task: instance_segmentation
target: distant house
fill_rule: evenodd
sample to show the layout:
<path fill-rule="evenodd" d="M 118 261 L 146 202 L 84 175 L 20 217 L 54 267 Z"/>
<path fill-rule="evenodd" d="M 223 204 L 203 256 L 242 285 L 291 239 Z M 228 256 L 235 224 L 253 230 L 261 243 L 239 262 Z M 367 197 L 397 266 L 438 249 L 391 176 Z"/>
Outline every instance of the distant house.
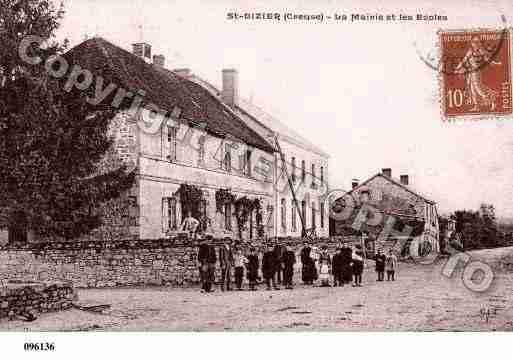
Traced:
<path fill-rule="evenodd" d="M 220 89 L 204 79 L 194 74 L 188 69 L 178 69 L 173 71 L 185 79 L 198 83 L 219 99 L 235 114 L 245 122 L 245 124 L 267 140 L 270 145 L 276 148 L 275 140 L 277 137 L 285 159 L 288 175 L 291 179 L 297 200 L 297 207 L 294 203 L 293 196 L 283 166 L 282 159 L 278 152 L 274 152 L 274 171 L 278 174 L 274 177 L 275 187 L 273 195 L 274 219 L 269 225 L 269 233 L 273 233 L 273 237 L 300 237 L 302 233 L 301 216 L 304 221 L 304 226 L 319 237 L 328 237 L 329 231 L 328 210 L 326 206 L 325 196 L 329 191 L 328 174 L 328 164 L 330 156 L 316 145 L 287 126 L 275 116 L 265 111 L 250 101 L 239 96 L 238 79 L 238 72 L 234 69 L 222 69 L 222 88 Z"/>
<path fill-rule="evenodd" d="M 393 179 L 391 169 L 385 168 L 382 172 L 375 175 L 360 184 L 357 180 L 353 180 L 352 189 L 344 195 L 336 200 L 333 209 L 336 213 L 344 213 L 331 222 L 331 234 L 340 236 L 365 233 L 367 240 L 367 249 L 373 251 L 378 248 L 386 248 L 394 246 L 400 241 L 403 245 L 402 251 L 407 249 L 414 255 L 421 254 L 428 250 L 439 251 L 439 229 L 436 203 L 422 195 L 412 187 L 408 175 L 401 175 L 399 179 Z"/>
<path fill-rule="evenodd" d="M 251 201 L 259 200 L 261 209 L 259 216 L 256 209 L 251 211 L 242 232 L 243 238 L 250 239 L 260 235 L 272 237 L 272 233 L 257 233 L 257 221 L 269 217 L 267 211 L 273 206 L 273 172 L 266 177 L 246 169 L 251 159 L 273 159 L 274 147 L 203 87 L 165 69 L 165 58 L 161 55 L 151 56 L 151 46 L 146 43 L 135 43 L 131 53 L 101 38 L 93 38 L 78 45 L 64 55 L 71 66 L 77 65 L 92 72 L 95 78 L 91 87 L 93 91 L 100 77 L 103 81 L 102 90 L 112 83 L 118 87 L 103 103 L 112 104 L 120 88 L 133 94 L 125 98 L 118 107 L 111 130 L 116 139 L 115 146 L 118 158 L 136 167 L 138 172 L 136 184 L 125 198 L 106 205 L 104 216 L 105 224 L 90 235 L 95 238 L 112 239 L 131 237 L 143 239 L 154 239 L 178 233 L 183 220 L 189 210 L 200 222 L 203 230 L 211 232 L 215 237 L 238 237 L 237 221 L 233 202 L 225 201 L 227 192 L 238 198 L 245 197 Z M 165 122 L 154 134 L 141 130 L 140 121 L 152 118 L 148 107 L 152 104 L 169 113 L 178 108 L 180 112 L 180 122 Z M 183 203 L 179 191 L 184 185 L 193 186 L 201 192 L 201 199 L 188 203 Z M 142 94 L 141 111 L 130 111 L 135 94 Z M 223 203 L 217 203 L 218 193 L 224 192 Z"/>

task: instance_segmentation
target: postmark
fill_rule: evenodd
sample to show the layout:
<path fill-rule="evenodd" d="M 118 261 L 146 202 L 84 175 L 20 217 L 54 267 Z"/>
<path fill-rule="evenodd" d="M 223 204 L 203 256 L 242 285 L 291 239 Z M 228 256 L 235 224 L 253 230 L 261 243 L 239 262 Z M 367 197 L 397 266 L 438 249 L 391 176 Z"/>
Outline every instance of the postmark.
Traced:
<path fill-rule="evenodd" d="M 481 30 L 463 30 L 439 31 L 440 61 L 439 71 L 440 81 L 440 99 L 442 116 L 444 120 L 452 120 L 472 118 L 484 118 L 507 117 L 512 115 L 511 62 L 511 34 L 508 29 L 498 30 Z"/>

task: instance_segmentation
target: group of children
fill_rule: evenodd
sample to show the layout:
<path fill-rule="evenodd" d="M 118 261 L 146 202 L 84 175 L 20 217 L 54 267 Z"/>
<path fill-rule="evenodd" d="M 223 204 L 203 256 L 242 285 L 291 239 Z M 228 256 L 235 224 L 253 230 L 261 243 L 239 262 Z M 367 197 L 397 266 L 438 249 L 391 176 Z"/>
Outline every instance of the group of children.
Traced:
<path fill-rule="evenodd" d="M 293 289 L 293 283 L 294 267 L 296 263 L 296 254 L 286 245 L 268 245 L 260 258 L 255 248 L 251 247 L 246 256 L 240 247 L 236 246 L 232 249 L 231 245 L 226 244 L 219 248 L 219 260 L 221 271 L 221 290 L 230 290 L 230 275 L 233 267 L 236 289 L 242 290 L 244 275 L 245 271 L 250 290 L 257 290 L 257 284 L 263 280 L 268 290 L 274 289 L 279 290 L 281 284 L 287 289 Z M 362 249 L 357 245 L 351 248 L 346 244 L 339 246 L 332 257 L 328 252 L 328 247 L 324 245 L 320 251 L 306 242 L 300 253 L 300 260 L 303 282 L 308 285 L 313 285 L 318 279 L 321 286 L 329 286 L 332 278 L 334 287 L 352 283 L 356 287 L 361 286 L 364 267 L 364 255 Z M 385 256 L 380 248 L 374 258 L 379 281 L 383 281 L 385 270 L 387 274 L 387 280 L 395 281 L 395 273 L 397 269 L 397 259 L 392 250 Z M 205 265 L 200 265 L 201 278 L 213 283 L 212 272 L 204 273 Z M 211 291 L 211 284 L 201 286 L 204 291 Z M 208 250 L 204 247 L 203 251 L 208 254 Z M 209 257 L 205 255 L 200 258 Z"/>
<path fill-rule="evenodd" d="M 332 258 L 329 254 L 327 246 L 324 246 L 319 256 L 319 278 L 321 286 L 330 286 L 330 277 L 333 276 L 333 286 L 341 286 L 353 282 L 353 287 L 358 287 L 362 285 L 362 276 L 364 268 L 364 256 L 360 246 L 349 247 L 346 243 L 338 248 Z M 380 248 L 374 258 L 376 271 L 378 275 L 378 281 L 384 281 L 385 269 L 387 273 L 387 280 L 394 281 L 398 263 L 397 258 L 390 248 L 388 255 L 384 255 Z M 303 264 L 303 271 L 305 267 Z"/>

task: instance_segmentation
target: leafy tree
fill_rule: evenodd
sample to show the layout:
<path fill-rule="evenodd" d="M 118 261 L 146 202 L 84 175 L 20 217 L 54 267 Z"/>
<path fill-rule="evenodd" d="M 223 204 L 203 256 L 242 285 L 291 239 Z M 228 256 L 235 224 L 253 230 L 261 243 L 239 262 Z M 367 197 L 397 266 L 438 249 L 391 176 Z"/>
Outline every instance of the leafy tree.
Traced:
<path fill-rule="evenodd" d="M 504 235 L 499 231 L 496 219 L 494 206 L 490 204 L 482 203 L 477 211 L 463 210 L 455 211 L 453 216 L 456 221 L 456 232 L 461 234 L 465 250 L 466 249 L 470 249 L 491 248 L 505 245 L 506 239 Z"/>
<path fill-rule="evenodd" d="M 0 0 L 0 223 L 0 227 L 9 228 L 10 240 L 24 240 L 29 229 L 43 236 L 57 236 L 71 239 L 87 233 L 101 225 L 101 207 L 104 202 L 117 198 L 134 184 L 135 172 L 128 172 L 124 165 L 100 171 L 98 166 L 106 154 L 112 150 L 113 139 L 109 137 L 107 129 L 114 113 L 110 108 L 94 108 L 85 101 L 85 94 L 64 92 L 60 82 L 47 74 L 42 64 L 37 66 L 25 63 L 18 55 L 18 48 L 23 38 L 28 35 L 40 36 L 47 41 L 41 49 L 36 43 L 28 50 L 32 54 L 38 54 L 44 59 L 63 51 L 67 44 L 56 42 L 54 35 L 64 15 L 63 5 L 55 6 L 52 1 L 38 0 Z"/>

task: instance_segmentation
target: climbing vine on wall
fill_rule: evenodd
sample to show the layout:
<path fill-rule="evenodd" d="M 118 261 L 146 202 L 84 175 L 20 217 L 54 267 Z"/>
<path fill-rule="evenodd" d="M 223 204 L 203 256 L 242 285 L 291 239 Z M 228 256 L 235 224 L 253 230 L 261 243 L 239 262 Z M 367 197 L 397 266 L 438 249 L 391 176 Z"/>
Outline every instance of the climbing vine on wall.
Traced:
<path fill-rule="evenodd" d="M 204 200 L 203 195 L 203 191 L 198 187 L 193 185 L 185 184 L 181 184 L 177 192 L 181 203 L 183 216 L 187 215 L 187 211 L 191 211 L 192 216 L 196 218 L 200 218 L 203 216 L 200 212 L 200 204 Z"/>
<path fill-rule="evenodd" d="M 236 196 L 228 189 L 220 189 L 215 192 L 216 207 L 216 211 L 222 213 L 224 213 L 224 206 L 225 204 L 234 203 Z"/>
<path fill-rule="evenodd" d="M 238 229 L 239 238 L 242 238 L 242 233 L 246 228 L 249 217 L 255 209 L 257 212 L 257 232 L 259 232 L 259 227 L 258 223 L 261 222 L 261 218 L 260 209 L 261 207 L 259 199 L 250 199 L 245 196 L 239 198 L 234 201 L 235 210 L 234 215 L 236 217 Z M 260 233 L 257 234 L 260 236 Z"/>

